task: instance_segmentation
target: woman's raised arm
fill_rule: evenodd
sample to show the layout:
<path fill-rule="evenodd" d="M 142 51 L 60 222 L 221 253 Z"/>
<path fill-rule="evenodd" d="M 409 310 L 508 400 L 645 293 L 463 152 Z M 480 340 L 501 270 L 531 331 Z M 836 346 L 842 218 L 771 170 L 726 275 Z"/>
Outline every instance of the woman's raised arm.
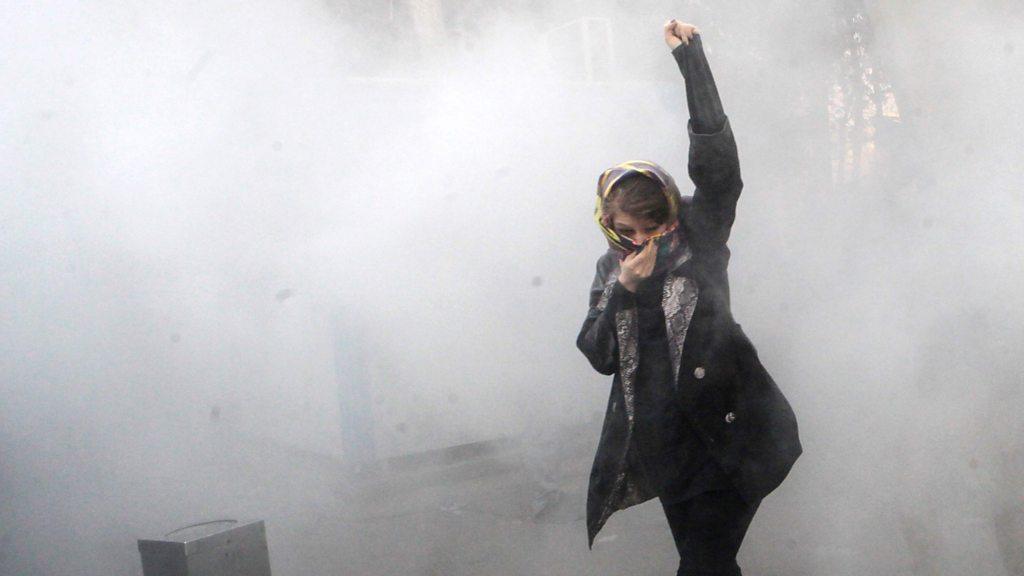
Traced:
<path fill-rule="evenodd" d="M 685 80 L 687 101 L 691 126 L 694 132 L 700 134 L 711 134 L 719 132 L 724 125 L 726 119 L 716 85 L 705 55 L 699 30 L 694 25 L 672 20 L 665 24 L 666 43 L 672 48 L 672 53 Z"/>
<path fill-rule="evenodd" d="M 687 101 L 690 116 L 688 134 L 690 143 L 688 167 L 690 176 L 696 187 L 688 225 L 692 233 L 691 241 L 698 245 L 715 246 L 724 245 L 728 238 L 735 216 L 735 208 L 742 186 L 737 149 L 728 119 L 725 115 L 715 82 L 705 55 L 699 30 L 695 26 L 672 19 L 664 25 L 665 41 L 672 49 L 672 53 L 685 80 Z"/>

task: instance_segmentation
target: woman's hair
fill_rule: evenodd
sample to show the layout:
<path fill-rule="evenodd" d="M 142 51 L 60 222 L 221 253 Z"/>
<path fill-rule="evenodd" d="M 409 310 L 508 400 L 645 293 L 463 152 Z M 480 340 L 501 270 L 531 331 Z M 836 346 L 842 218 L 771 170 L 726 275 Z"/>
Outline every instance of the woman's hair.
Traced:
<path fill-rule="evenodd" d="M 660 183 L 653 179 L 640 174 L 632 174 L 622 178 L 622 180 L 616 183 L 603 201 L 602 211 L 611 218 L 617 210 L 634 217 L 655 222 L 660 225 L 670 220 L 671 209 L 667 198 L 661 187 Z"/>

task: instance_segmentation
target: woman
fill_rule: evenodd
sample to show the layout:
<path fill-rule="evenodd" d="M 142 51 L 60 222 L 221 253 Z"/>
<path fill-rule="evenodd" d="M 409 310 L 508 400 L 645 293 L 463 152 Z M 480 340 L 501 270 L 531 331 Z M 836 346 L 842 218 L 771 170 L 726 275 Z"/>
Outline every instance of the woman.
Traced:
<path fill-rule="evenodd" d="M 689 174 L 696 187 L 692 197 L 682 197 L 671 176 L 656 164 L 644 161 L 627 162 L 606 170 L 599 179 L 596 218 L 611 249 L 598 260 L 588 313 L 576 344 L 599 373 L 614 376 L 602 432 L 591 474 L 587 508 L 589 545 L 613 512 L 659 497 L 681 558 L 678 574 L 741 575 L 735 556 L 761 499 L 781 483 L 802 450 L 792 409 L 760 362 L 754 347 L 731 316 L 727 270 L 729 251 L 726 245 L 742 185 L 735 142 L 702 48 L 700 33 L 694 26 L 671 19 L 664 27 L 665 39 L 684 77 L 689 114 Z"/>

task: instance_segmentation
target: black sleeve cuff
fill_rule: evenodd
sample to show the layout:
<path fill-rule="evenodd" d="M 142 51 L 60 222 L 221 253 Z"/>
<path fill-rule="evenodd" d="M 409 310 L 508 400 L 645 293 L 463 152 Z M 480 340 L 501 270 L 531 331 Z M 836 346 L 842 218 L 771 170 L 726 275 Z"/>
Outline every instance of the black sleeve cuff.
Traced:
<path fill-rule="evenodd" d="M 627 289 L 620 281 L 616 280 L 609 298 L 607 308 L 612 309 L 627 309 L 635 306 L 635 294 Z"/>

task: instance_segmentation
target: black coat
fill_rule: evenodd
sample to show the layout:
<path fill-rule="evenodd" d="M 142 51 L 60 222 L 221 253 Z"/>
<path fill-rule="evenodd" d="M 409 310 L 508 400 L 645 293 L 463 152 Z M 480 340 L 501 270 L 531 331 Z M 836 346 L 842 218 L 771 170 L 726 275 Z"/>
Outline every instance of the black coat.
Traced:
<path fill-rule="evenodd" d="M 794 411 L 759 360 L 755 347 L 731 317 L 727 269 L 730 253 L 727 244 L 742 183 L 734 138 L 728 120 L 717 134 L 696 134 L 690 129 L 689 175 L 696 186 L 693 197 L 684 197 L 679 217 L 688 251 L 673 264 L 663 283 L 662 300 L 675 379 L 683 413 L 734 486 L 751 502 L 764 497 L 781 483 L 802 451 Z M 612 513 L 656 496 L 628 456 L 636 418 L 634 400 L 638 334 L 634 296 L 617 281 L 619 262 L 617 254 L 611 250 L 599 259 L 589 309 L 576 344 L 599 373 L 614 376 L 600 440 L 590 476 L 587 507 L 588 540 L 590 545 Z"/>

